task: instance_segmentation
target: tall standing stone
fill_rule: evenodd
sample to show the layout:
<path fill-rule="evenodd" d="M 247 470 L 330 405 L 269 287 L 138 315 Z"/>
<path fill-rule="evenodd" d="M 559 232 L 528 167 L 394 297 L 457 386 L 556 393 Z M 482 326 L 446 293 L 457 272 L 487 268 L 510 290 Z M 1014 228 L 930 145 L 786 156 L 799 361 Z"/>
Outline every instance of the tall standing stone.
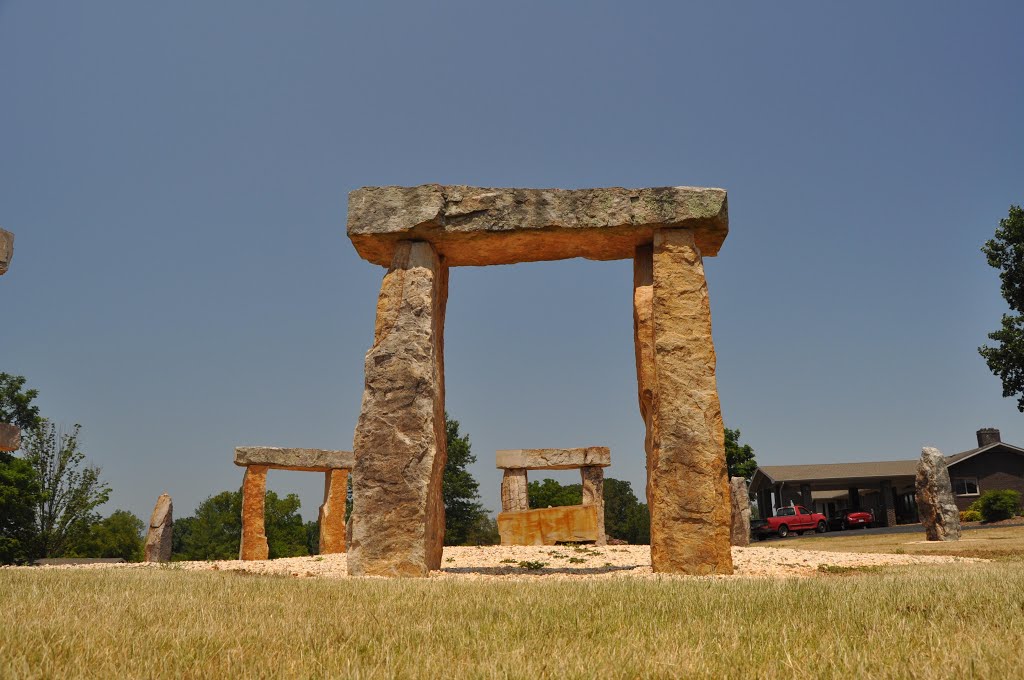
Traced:
<path fill-rule="evenodd" d="M 423 576 L 440 567 L 444 533 L 444 510 L 441 485 L 446 458 L 446 433 L 444 417 L 443 330 L 449 271 L 428 242 L 401 241 L 395 246 L 393 261 L 383 281 L 378 303 L 374 342 L 365 360 L 365 385 L 361 412 L 354 436 L 353 507 L 348 566 L 351 575 Z"/>
<path fill-rule="evenodd" d="M 345 519 L 348 471 L 343 469 L 325 471 L 325 481 L 324 500 L 319 512 L 319 554 L 325 554 L 344 553 L 346 549 L 346 532 Z"/>
<path fill-rule="evenodd" d="M 955 503 L 945 457 L 937 448 L 924 447 L 918 464 L 915 482 L 916 498 L 920 519 L 925 529 L 928 541 L 950 541 L 959 540 L 961 532 L 958 508 Z"/>
<path fill-rule="evenodd" d="M 585 466 L 580 468 L 582 481 L 582 505 L 596 505 L 597 523 L 597 545 L 606 545 L 607 539 L 605 532 L 605 511 L 603 495 L 604 483 L 604 472 L 602 467 L 594 466 Z"/>
<path fill-rule="evenodd" d="M 638 248 L 635 270 L 634 304 L 649 305 L 634 312 L 641 407 L 647 429 L 648 498 L 651 516 L 651 554 L 653 571 L 695 574 L 731 574 L 733 569 L 730 546 L 730 506 L 724 447 L 724 431 L 715 377 L 715 359 L 711 331 L 710 308 L 701 255 L 689 229 L 656 229 L 652 249 Z M 648 268 L 650 272 L 650 292 L 636 288 L 645 288 Z M 651 265 L 644 261 L 650 251 Z"/>
<path fill-rule="evenodd" d="M 742 477 L 730 477 L 730 491 L 732 515 L 731 532 L 731 546 L 748 546 L 750 542 L 750 532 L 751 512 L 748 485 L 746 479 Z"/>
<path fill-rule="evenodd" d="M 144 551 L 144 562 L 168 562 L 171 556 L 172 544 L 173 510 L 172 499 L 166 492 L 159 496 L 151 516 Z"/>
<path fill-rule="evenodd" d="M 242 491 L 242 528 L 239 560 L 266 560 L 269 556 L 269 548 L 265 531 L 265 505 L 267 466 L 251 465 L 245 468 Z"/>

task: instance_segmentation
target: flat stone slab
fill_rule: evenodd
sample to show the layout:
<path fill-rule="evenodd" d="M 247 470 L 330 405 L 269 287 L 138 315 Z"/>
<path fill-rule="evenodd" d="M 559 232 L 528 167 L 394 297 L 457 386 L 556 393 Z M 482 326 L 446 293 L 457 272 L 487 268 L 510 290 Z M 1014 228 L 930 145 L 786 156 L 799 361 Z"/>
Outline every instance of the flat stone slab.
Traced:
<path fill-rule="evenodd" d="M 504 264 L 582 257 L 595 260 L 632 259 L 636 246 L 652 242 L 654 229 L 683 228 L 691 229 L 703 256 L 716 256 L 728 232 L 727 192 L 723 189 L 690 187 L 563 189 L 482 188 L 459 185 L 430 184 L 411 187 L 390 186 L 361 188 L 349 193 L 347 233 L 360 256 L 374 264 L 390 266 L 396 242 L 403 240 L 430 241 L 447 266 Z"/>
<path fill-rule="evenodd" d="M 276 469 L 287 469 L 309 471 L 324 471 L 339 469 L 351 470 L 354 466 L 354 454 L 349 451 L 326 450 L 303 448 L 255 447 L 236 447 L 234 463 L 239 466 L 264 466 Z"/>
<path fill-rule="evenodd" d="M 610 465 L 610 449 L 606 447 L 585 447 L 583 448 L 555 449 L 530 449 L 500 450 L 496 452 L 496 465 L 497 469 L 557 470 L 596 466 L 605 467 Z"/>
<path fill-rule="evenodd" d="M 597 505 L 577 505 L 498 513 L 497 520 L 502 545 L 551 545 L 568 542 L 596 542 L 599 535 L 597 519 Z"/>

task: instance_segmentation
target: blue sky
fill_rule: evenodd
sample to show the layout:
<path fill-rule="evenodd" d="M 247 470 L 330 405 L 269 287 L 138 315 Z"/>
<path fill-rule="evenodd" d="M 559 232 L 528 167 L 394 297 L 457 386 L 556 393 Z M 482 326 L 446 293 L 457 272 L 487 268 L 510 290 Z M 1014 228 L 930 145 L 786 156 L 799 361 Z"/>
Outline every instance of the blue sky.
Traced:
<path fill-rule="evenodd" d="M 910 458 L 926 443 L 950 453 L 972 447 L 977 427 L 998 426 L 1007 441 L 1024 443 L 1024 419 L 975 351 L 1004 311 L 997 278 L 978 251 L 1012 203 L 1024 203 L 1024 8 L 1018 3 L 501 3 L 37 2 L 0 0 L 0 225 L 18 236 L 11 271 L 0 280 L 0 371 L 28 376 L 45 414 L 60 423 L 82 423 L 84 449 L 115 489 L 110 504 L 147 516 L 160 491 L 172 493 L 180 517 L 210 494 L 239 486 L 242 472 L 231 464 L 233 447 L 242 444 L 351 448 L 382 269 L 360 260 L 344 234 L 347 192 L 361 185 L 440 183 L 536 187 L 698 185 L 729 189 L 731 232 L 719 257 L 706 259 L 724 416 L 766 464 Z M 484 502 L 499 508 L 496 448 L 610 445 L 614 475 L 644 490 L 643 427 L 637 408 L 631 320 L 631 262 L 568 261 L 452 270 L 446 336 L 447 406 L 471 437 Z M 302 494 L 304 516 L 315 517 L 323 482 L 317 475 L 274 472 L 269 487 Z"/>

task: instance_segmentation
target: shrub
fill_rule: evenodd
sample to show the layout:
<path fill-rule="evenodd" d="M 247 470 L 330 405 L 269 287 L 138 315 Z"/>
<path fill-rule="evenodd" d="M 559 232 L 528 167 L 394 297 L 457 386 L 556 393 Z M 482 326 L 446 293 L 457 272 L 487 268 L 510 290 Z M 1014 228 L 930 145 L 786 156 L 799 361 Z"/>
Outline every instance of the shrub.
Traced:
<path fill-rule="evenodd" d="M 961 511 L 959 514 L 961 522 L 980 522 L 982 519 L 981 511 L 969 508 L 968 510 Z"/>
<path fill-rule="evenodd" d="M 1021 497 L 1017 491 L 1009 490 L 993 490 L 985 492 L 978 500 L 981 516 L 985 522 L 993 522 L 1011 518 L 1019 512 L 1021 504 Z"/>

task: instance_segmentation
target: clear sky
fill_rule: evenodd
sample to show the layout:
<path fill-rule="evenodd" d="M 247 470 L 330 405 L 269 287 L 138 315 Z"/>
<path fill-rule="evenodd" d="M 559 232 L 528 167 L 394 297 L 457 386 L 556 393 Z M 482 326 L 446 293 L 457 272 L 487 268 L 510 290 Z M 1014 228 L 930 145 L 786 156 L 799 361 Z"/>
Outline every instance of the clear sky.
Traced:
<path fill-rule="evenodd" d="M 1008 441 L 1024 444 L 1024 419 L 975 351 L 1004 311 L 996 274 L 978 251 L 1012 203 L 1024 204 L 1024 6 L 1019 3 L 618 3 L 40 2 L 0 0 L 0 224 L 18 236 L 11 271 L 0 280 L 0 371 L 26 375 L 45 414 L 59 423 L 82 423 L 84 450 L 114 488 L 108 511 L 122 507 L 147 517 L 159 492 L 171 492 L 180 517 L 210 494 L 241 485 L 232 447 L 243 444 L 351 448 L 382 269 L 360 260 L 345 235 L 346 193 L 360 185 L 440 183 L 535 187 L 696 185 L 728 188 L 731 229 L 719 257 L 706 259 L 724 417 L 768 464 L 911 458 L 927 443 L 950 453 L 971 448 L 977 427 L 997 426 Z M 452 270 L 446 336 L 447 407 L 471 438 L 484 502 L 493 511 L 500 506 L 495 449 L 608 445 L 614 459 L 608 475 L 631 481 L 642 498 L 645 472 L 632 343 L 631 262 L 570 261 Z M 323 485 L 318 475 L 271 472 L 271 489 L 300 492 L 306 518 L 315 517 Z"/>

